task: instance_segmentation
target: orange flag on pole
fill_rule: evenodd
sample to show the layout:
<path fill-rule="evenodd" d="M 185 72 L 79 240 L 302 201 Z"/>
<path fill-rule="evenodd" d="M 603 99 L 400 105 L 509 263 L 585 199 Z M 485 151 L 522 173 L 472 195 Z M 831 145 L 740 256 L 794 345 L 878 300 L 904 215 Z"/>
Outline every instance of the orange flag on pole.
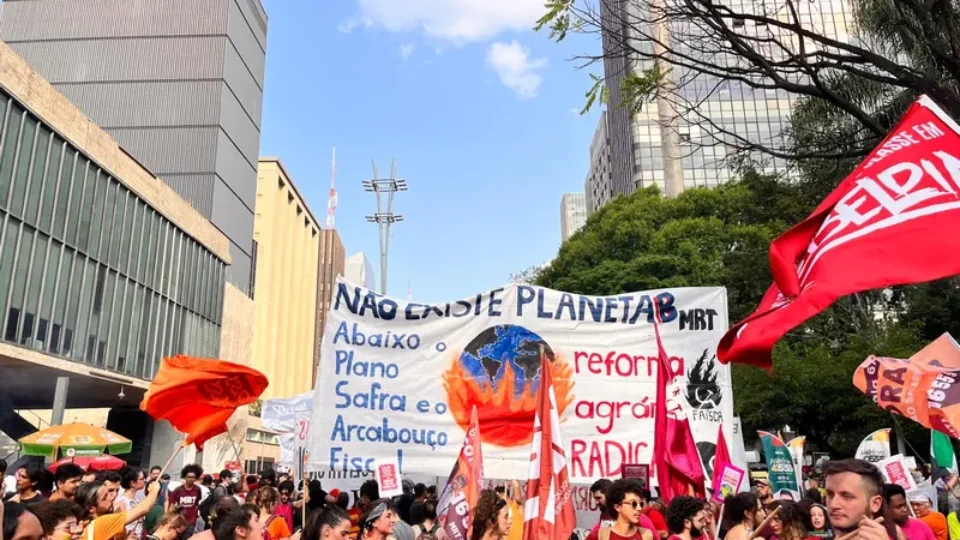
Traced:
<path fill-rule="evenodd" d="M 244 366 L 219 360 L 202 359 L 178 355 L 171 358 L 164 358 L 156 375 L 140 405 L 140 409 L 148 413 L 156 420 L 166 419 L 179 431 L 186 434 L 185 445 L 194 444 L 199 450 L 207 440 L 228 430 L 227 421 L 238 407 L 254 402 L 268 386 L 268 379 L 260 372 Z"/>

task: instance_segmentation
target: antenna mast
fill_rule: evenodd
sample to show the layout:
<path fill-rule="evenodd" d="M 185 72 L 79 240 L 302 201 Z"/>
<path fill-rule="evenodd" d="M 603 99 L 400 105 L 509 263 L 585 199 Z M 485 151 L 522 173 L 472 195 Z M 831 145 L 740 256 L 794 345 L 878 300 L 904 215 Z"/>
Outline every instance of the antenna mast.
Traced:
<path fill-rule="evenodd" d="M 331 184 L 329 193 L 328 206 L 326 221 L 326 227 L 329 229 L 335 229 L 335 215 L 337 204 L 337 193 L 335 188 L 336 172 L 336 148 L 333 146 L 331 177 Z"/>

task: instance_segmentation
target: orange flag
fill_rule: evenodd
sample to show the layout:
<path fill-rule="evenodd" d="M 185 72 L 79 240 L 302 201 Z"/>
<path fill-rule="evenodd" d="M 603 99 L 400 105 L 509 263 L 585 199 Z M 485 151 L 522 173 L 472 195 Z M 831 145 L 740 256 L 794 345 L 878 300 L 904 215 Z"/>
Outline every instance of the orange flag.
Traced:
<path fill-rule="evenodd" d="M 268 379 L 260 372 L 244 366 L 223 361 L 196 358 L 179 355 L 164 359 L 139 408 L 148 413 L 156 420 L 166 419 L 179 431 L 187 435 L 184 445 L 195 444 L 199 450 L 207 440 L 228 430 L 227 421 L 239 406 L 253 403 L 268 386 Z"/>

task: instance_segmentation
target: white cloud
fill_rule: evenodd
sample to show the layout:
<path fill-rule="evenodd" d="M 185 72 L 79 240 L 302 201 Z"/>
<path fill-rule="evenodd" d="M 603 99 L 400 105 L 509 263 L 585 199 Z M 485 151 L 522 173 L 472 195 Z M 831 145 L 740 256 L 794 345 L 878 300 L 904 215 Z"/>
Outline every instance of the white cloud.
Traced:
<path fill-rule="evenodd" d="M 337 30 L 342 33 L 346 34 L 350 34 L 356 28 L 360 25 L 360 21 L 356 18 L 351 18 L 345 20 L 341 22 L 337 25 Z"/>
<path fill-rule="evenodd" d="M 502 83 L 515 92 L 520 99 L 529 99 L 537 96 L 539 88 L 542 82 L 542 77 L 536 72 L 547 67 L 548 63 L 547 58 L 534 59 L 530 58 L 529 50 L 524 47 L 515 39 L 511 43 L 495 42 L 488 49 L 486 58 L 487 64 L 496 71 Z"/>
<path fill-rule="evenodd" d="M 358 0 L 360 12 L 359 17 L 369 21 L 371 25 L 380 26 L 391 32 L 412 31 L 421 31 L 429 36 L 454 43 L 462 43 L 487 39 L 507 30 L 519 31 L 531 29 L 544 12 L 544 0 Z"/>
<path fill-rule="evenodd" d="M 405 44 L 400 47 L 400 54 L 403 60 L 406 62 L 413 53 L 415 49 L 415 45 L 411 44 Z"/>

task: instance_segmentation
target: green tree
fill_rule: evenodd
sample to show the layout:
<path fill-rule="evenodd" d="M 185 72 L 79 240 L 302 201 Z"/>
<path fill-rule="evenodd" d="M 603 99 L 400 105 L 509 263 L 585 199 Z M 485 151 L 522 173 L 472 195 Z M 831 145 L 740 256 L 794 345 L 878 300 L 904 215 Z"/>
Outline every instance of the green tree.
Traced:
<path fill-rule="evenodd" d="M 726 286 L 731 320 L 736 321 L 752 312 L 771 283 L 767 256 L 770 242 L 790 225 L 802 220 L 815 205 L 801 185 L 783 184 L 768 176 L 747 173 L 736 181 L 713 189 L 692 189 L 673 199 L 662 198 L 655 189 L 642 190 L 630 196 L 618 198 L 590 217 L 585 226 L 565 243 L 552 263 L 537 273 L 537 285 L 583 294 L 608 295 L 647 289 L 688 286 Z M 733 366 L 735 411 L 743 420 L 746 434 L 789 424 L 821 448 L 843 455 L 852 454 L 860 440 L 872 430 L 892 425 L 890 417 L 850 383 L 854 368 L 872 353 L 906 357 L 919 348 L 919 324 L 899 324 L 877 317 L 875 308 L 886 296 L 873 293 L 843 299 L 818 317 L 788 335 L 774 350 L 775 370 L 774 375 L 750 366 Z"/>

